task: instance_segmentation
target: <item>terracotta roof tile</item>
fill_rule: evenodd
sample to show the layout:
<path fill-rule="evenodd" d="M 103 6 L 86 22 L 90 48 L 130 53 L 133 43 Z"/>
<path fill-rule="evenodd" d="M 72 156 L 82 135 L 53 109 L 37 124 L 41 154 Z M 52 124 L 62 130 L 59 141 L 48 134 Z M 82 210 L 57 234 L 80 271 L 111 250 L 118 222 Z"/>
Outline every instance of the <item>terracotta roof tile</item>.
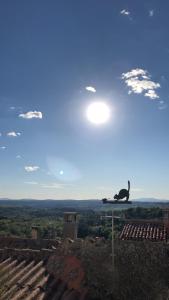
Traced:
<path fill-rule="evenodd" d="M 157 224 L 146 223 L 142 224 L 136 224 L 132 223 L 130 224 L 125 224 L 125 225 L 120 235 L 120 239 L 123 240 L 141 240 L 160 241 L 166 241 L 167 237 L 167 234 L 166 229 L 164 226 Z"/>
<path fill-rule="evenodd" d="M 69 289 L 67 284 L 59 279 L 58 280 L 48 273 L 46 269 L 44 261 L 31 261 L 12 259 L 14 258 L 10 257 L 0 262 L 0 300 L 7 300 L 44 300 L 80 300 L 80 293 L 72 289 Z"/>

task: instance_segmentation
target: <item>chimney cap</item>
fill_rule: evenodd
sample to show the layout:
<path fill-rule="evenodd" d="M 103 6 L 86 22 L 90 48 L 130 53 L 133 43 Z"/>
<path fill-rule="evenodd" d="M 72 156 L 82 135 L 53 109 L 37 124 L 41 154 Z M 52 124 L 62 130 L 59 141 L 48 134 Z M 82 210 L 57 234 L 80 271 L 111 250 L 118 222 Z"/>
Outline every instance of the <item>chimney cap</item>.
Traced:
<path fill-rule="evenodd" d="M 34 225 L 33 224 L 32 229 L 38 229 L 40 227 L 35 225 Z"/>

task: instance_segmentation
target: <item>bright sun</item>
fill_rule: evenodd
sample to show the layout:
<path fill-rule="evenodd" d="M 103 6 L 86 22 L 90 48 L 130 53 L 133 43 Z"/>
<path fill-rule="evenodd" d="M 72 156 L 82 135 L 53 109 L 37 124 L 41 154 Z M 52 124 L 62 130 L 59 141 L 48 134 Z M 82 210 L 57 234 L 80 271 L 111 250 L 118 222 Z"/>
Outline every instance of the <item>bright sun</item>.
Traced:
<path fill-rule="evenodd" d="M 102 124 L 107 122 L 110 118 L 110 108 L 105 103 L 100 101 L 101 102 L 94 102 L 89 105 L 87 109 L 87 117 L 89 121 L 95 124 Z"/>

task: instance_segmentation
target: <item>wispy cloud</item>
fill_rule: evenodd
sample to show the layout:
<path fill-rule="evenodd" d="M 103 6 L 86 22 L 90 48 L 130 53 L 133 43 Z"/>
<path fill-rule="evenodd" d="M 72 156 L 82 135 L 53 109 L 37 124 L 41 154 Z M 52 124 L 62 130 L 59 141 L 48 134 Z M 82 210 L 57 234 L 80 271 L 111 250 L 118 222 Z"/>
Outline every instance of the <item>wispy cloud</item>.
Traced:
<path fill-rule="evenodd" d="M 1 146 L 0 149 L 3 150 L 7 149 L 7 147 L 5 146 Z"/>
<path fill-rule="evenodd" d="M 0 131 L 0 136 L 1 138 L 2 134 Z"/>
<path fill-rule="evenodd" d="M 154 9 L 150 10 L 149 11 L 149 17 L 153 17 L 154 15 Z"/>
<path fill-rule="evenodd" d="M 42 112 L 38 111 L 30 111 L 28 112 L 19 114 L 19 117 L 26 119 L 32 119 L 33 118 L 42 119 Z"/>
<path fill-rule="evenodd" d="M 16 158 L 19 159 L 21 158 L 21 155 L 16 155 Z"/>
<path fill-rule="evenodd" d="M 16 113 L 22 113 L 22 107 L 18 106 L 20 107 L 16 106 L 17 107 L 13 106 L 10 106 L 9 109 L 10 110 Z"/>
<path fill-rule="evenodd" d="M 145 191 L 141 188 L 136 188 L 138 187 L 134 188 L 131 188 L 131 192 L 140 192 Z"/>
<path fill-rule="evenodd" d="M 128 9 L 124 9 L 120 11 L 120 14 L 128 16 L 130 15 L 130 11 L 126 10 Z"/>
<path fill-rule="evenodd" d="M 90 92 L 95 93 L 96 93 L 96 91 L 95 87 L 91 86 L 86 86 L 85 89 Z"/>
<path fill-rule="evenodd" d="M 151 77 L 148 71 L 141 69 L 137 68 L 125 73 L 122 74 L 122 78 L 125 82 L 126 84 L 129 88 L 128 94 L 134 93 L 137 94 L 144 94 L 144 96 L 149 98 L 153 100 L 159 98 L 159 96 L 156 91 L 156 89 L 160 88 L 160 83 L 155 82 L 151 80 Z"/>
<path fill-rule="evenodd" d="M 70 187 L 75 186 L 73 184 L 69 184 L 59 183 L 53 183 L 49 184 L 44 184 L 40 185 L 44 188 L 51 189 L 61 189 L 66 187 Z"/>
<path fill-rule="evenodd" d="M 25 166 L 24 168 L 26 172 L 34 172 L 40 169 L 39 166 Z"/>
<path fill-rule="evenodd" d="M 160 110 L 164 110 L 169 106 L 162 100 L 160 102 L 159 100 L 158 106 L 159 111 Z"/>
<path fill-rule="evenodd" d="M 19 132 L 11 131 L 13 132 L 9 132 L 8 131 L 7 136 L 12 137 L 16 137 L 21 135 L 21 133 Z"/>
<path fill-rule="evenodd" d="M 29 182 L 24 182 L 25 184 L 34 185 L 38 185 L 38 183 L 34 181 L 27 181 Z"/>
<path fill-rule="evenodd" d="M 112 191 L 112 187 L 106 186 L 98 186 L 97 189 L 105 191 Z"/>

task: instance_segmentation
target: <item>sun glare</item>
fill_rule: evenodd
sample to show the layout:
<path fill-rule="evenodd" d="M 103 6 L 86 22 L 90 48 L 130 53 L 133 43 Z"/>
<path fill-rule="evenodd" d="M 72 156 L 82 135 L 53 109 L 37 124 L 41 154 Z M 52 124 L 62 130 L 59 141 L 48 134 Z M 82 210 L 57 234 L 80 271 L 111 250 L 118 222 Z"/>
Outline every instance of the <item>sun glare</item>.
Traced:
<path fill-rule="evenodd" d="M 95 124 L 97 125 L 105 123 L 110 119 L 110 109 L 107 104 L 104 104 L 106 103 L 99 101 L 101 102 L 94 102 L 89 105 L 87 109 L 87 118 L 90 122 Z"/>

